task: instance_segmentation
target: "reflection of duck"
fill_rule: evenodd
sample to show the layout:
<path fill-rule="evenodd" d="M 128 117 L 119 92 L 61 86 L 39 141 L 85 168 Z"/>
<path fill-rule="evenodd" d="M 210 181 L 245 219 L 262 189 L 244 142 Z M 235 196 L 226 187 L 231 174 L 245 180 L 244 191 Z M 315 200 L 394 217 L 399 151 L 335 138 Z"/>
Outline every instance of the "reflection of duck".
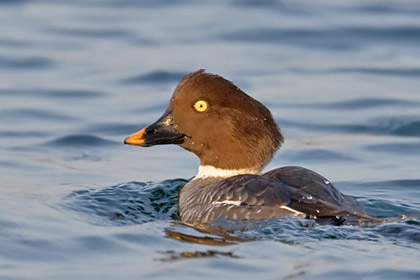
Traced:
<path fill-rule="evenodd" d="M 266 107 L 245 93 L 229 81 L 217 75 L 205 73 L 203 69 L 185 76 L 176 88 L 169 105 L 161 118 L 151 125 L 125 139 L 126 144 L 145 146 L 164 144 L 176 144 L 196 154 L 201 160 L 198 173 L 180 192 L 179 209 L 181 220 L 187 224 L 209 223 L 219 218 L 248 220 L 270 218 L 291 215 L 341 223 L 349 217 L 369 219 L 360 204 L 352 197 L 343 194 L 336 189 L 329 180 L 314 172 L 305 168 L 292 166 L 280 168 L 261 174 L 261 170 L 271 159 L 283 141 L 283 137 L 274 121 L 270 112 Z"/>
<path fill-rule="evenodd" d="M 231 252 L 225 252 L 216 250 L 196 251 L 187 251 L 177 252 L 169 250 L 170 251 L 160 252 L 165 255 L 165 257 L 158 260 L 163 261 L 165 261 L 163 262 L 182 260 L 183 259 L 191 259 L 206 258 L 225 257 L 235 259 L 241 258 L 240 257 Z M 208 244 L 211 245 L 213 244 Z"/>
<path fill-rule="evenodd" d="M 189 243 L 217 246 L 223 246 L 236 244 L 242 242 L 252 241 L 256 238 L 243 238 L 234 236 L 235 231 L 242 230 L 241 228 L 226 229 L 218 225 L 215 226 L 211 225 L 207 226 L 207 225 L 202 224 L 192 229 L 188 228 L 189 229 L 188 233 L 183 232 L 187 228 L 166 228 L 165 231 L 167 237 L 170 238 Z"/>

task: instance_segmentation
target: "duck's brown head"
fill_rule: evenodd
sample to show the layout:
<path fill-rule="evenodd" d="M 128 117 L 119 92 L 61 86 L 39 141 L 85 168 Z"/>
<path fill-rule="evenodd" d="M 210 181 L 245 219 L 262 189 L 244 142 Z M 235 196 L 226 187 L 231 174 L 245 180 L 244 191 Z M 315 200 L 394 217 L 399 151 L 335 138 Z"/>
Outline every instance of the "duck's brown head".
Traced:
<path fill-rule="evenodd" d="M 159 120 L 124 140 L 126 144 L 148 146 L 163 144 L 176 144 L 196 154 L 200 159 L 202 166 L 212 166 L 219 169 L 226 169 L 231 170 L 246 169 L 259 171 L 266 165 L 283 142 L 283 138 L 269 110 L 262 104 L 245 93 L 232 83 L 220 76 L 207 73 L 203 70 L 199 70 L 184 77 L 176 88 L 167 109 Z"/>

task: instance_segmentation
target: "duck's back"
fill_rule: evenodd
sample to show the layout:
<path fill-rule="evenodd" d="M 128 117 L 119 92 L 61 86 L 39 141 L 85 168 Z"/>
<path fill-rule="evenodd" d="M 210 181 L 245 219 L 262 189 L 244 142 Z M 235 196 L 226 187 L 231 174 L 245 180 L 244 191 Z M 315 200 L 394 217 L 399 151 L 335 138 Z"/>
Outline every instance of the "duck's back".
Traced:
<path fill-rule="evenodd" d="M 341 216 L 349 214 L 366 214 L 363 208 L 355 198 L 351 196 L 345 195 L 338 191 L 328 179 L 313 171 L 302 167 L 292 166 L 275 169 L 262 175 L 281 182 L 282 187 L 288 190 L 291 201 L 290 207 L 303 212 L 309 215 L 321 217 L 324 216 Z"/>
<path fill-rule="evenodd" d="M 310 170 L 300 167 L 291 166 L 276 169 L 262 175 L 253 175 L 249 174 L 239 175 L 223 179 L 213 178 L 194 179 L 183 188 L 180 195 L 180 212 L 181 220 L 189 224 L 210 223 L 218 218 L 248 220 L 280 217 L 288 215 L 293 215 L 305 218 L 314 218 L 320 220 L 329 220 L 334 223 L 341 222 L 351 216 L 364 216 L 365 212 L 359 203 L 352 197 L 342 194 L 324 177 Z"/>

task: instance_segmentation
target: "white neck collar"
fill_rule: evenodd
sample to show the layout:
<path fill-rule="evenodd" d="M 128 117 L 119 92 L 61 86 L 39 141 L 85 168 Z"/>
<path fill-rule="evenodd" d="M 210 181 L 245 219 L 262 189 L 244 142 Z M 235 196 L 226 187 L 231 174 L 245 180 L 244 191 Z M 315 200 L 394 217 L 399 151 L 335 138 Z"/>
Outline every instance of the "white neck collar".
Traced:
<path fill-rule="evenodd" d="M 247 174 L 260 174 L 260 170 L 256 168 L 252 169 L 253 168 L 235 169 L 225 169 L 217 168 L 213 166 L 209 165 L 200 165 L 198 169 L 197 175 L 193 178 L 196 179 L 201 179 L 214 177 L 225 178 L 231 177 L 236 175 Z"/>

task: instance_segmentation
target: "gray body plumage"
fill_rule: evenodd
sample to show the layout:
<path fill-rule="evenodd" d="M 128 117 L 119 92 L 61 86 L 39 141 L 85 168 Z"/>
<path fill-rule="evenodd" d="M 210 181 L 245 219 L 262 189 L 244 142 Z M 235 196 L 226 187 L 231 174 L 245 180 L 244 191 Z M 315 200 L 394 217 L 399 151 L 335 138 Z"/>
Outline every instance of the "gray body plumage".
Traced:
<path fill-rule="evenodd" d="M 291 166 L 276 169 L 261 175 L 246 174 L 225 178 L 213 178 L 195 179 L 188 183 L 181 191 L 179 205 L 180 216 L 182 221 L 191 224 L 210 223 L 219 218 L 247 220 L 272 218 L 301 213 L 297 216 L 319 219 L 336 219 L 341 221 L 349 217 L 366 215 L 363 209 L 353 197 L 342 194 L 324 177 L 310 170 L 300 167 Z M 296 210 L 295 214 L 289 210 Z"/>

